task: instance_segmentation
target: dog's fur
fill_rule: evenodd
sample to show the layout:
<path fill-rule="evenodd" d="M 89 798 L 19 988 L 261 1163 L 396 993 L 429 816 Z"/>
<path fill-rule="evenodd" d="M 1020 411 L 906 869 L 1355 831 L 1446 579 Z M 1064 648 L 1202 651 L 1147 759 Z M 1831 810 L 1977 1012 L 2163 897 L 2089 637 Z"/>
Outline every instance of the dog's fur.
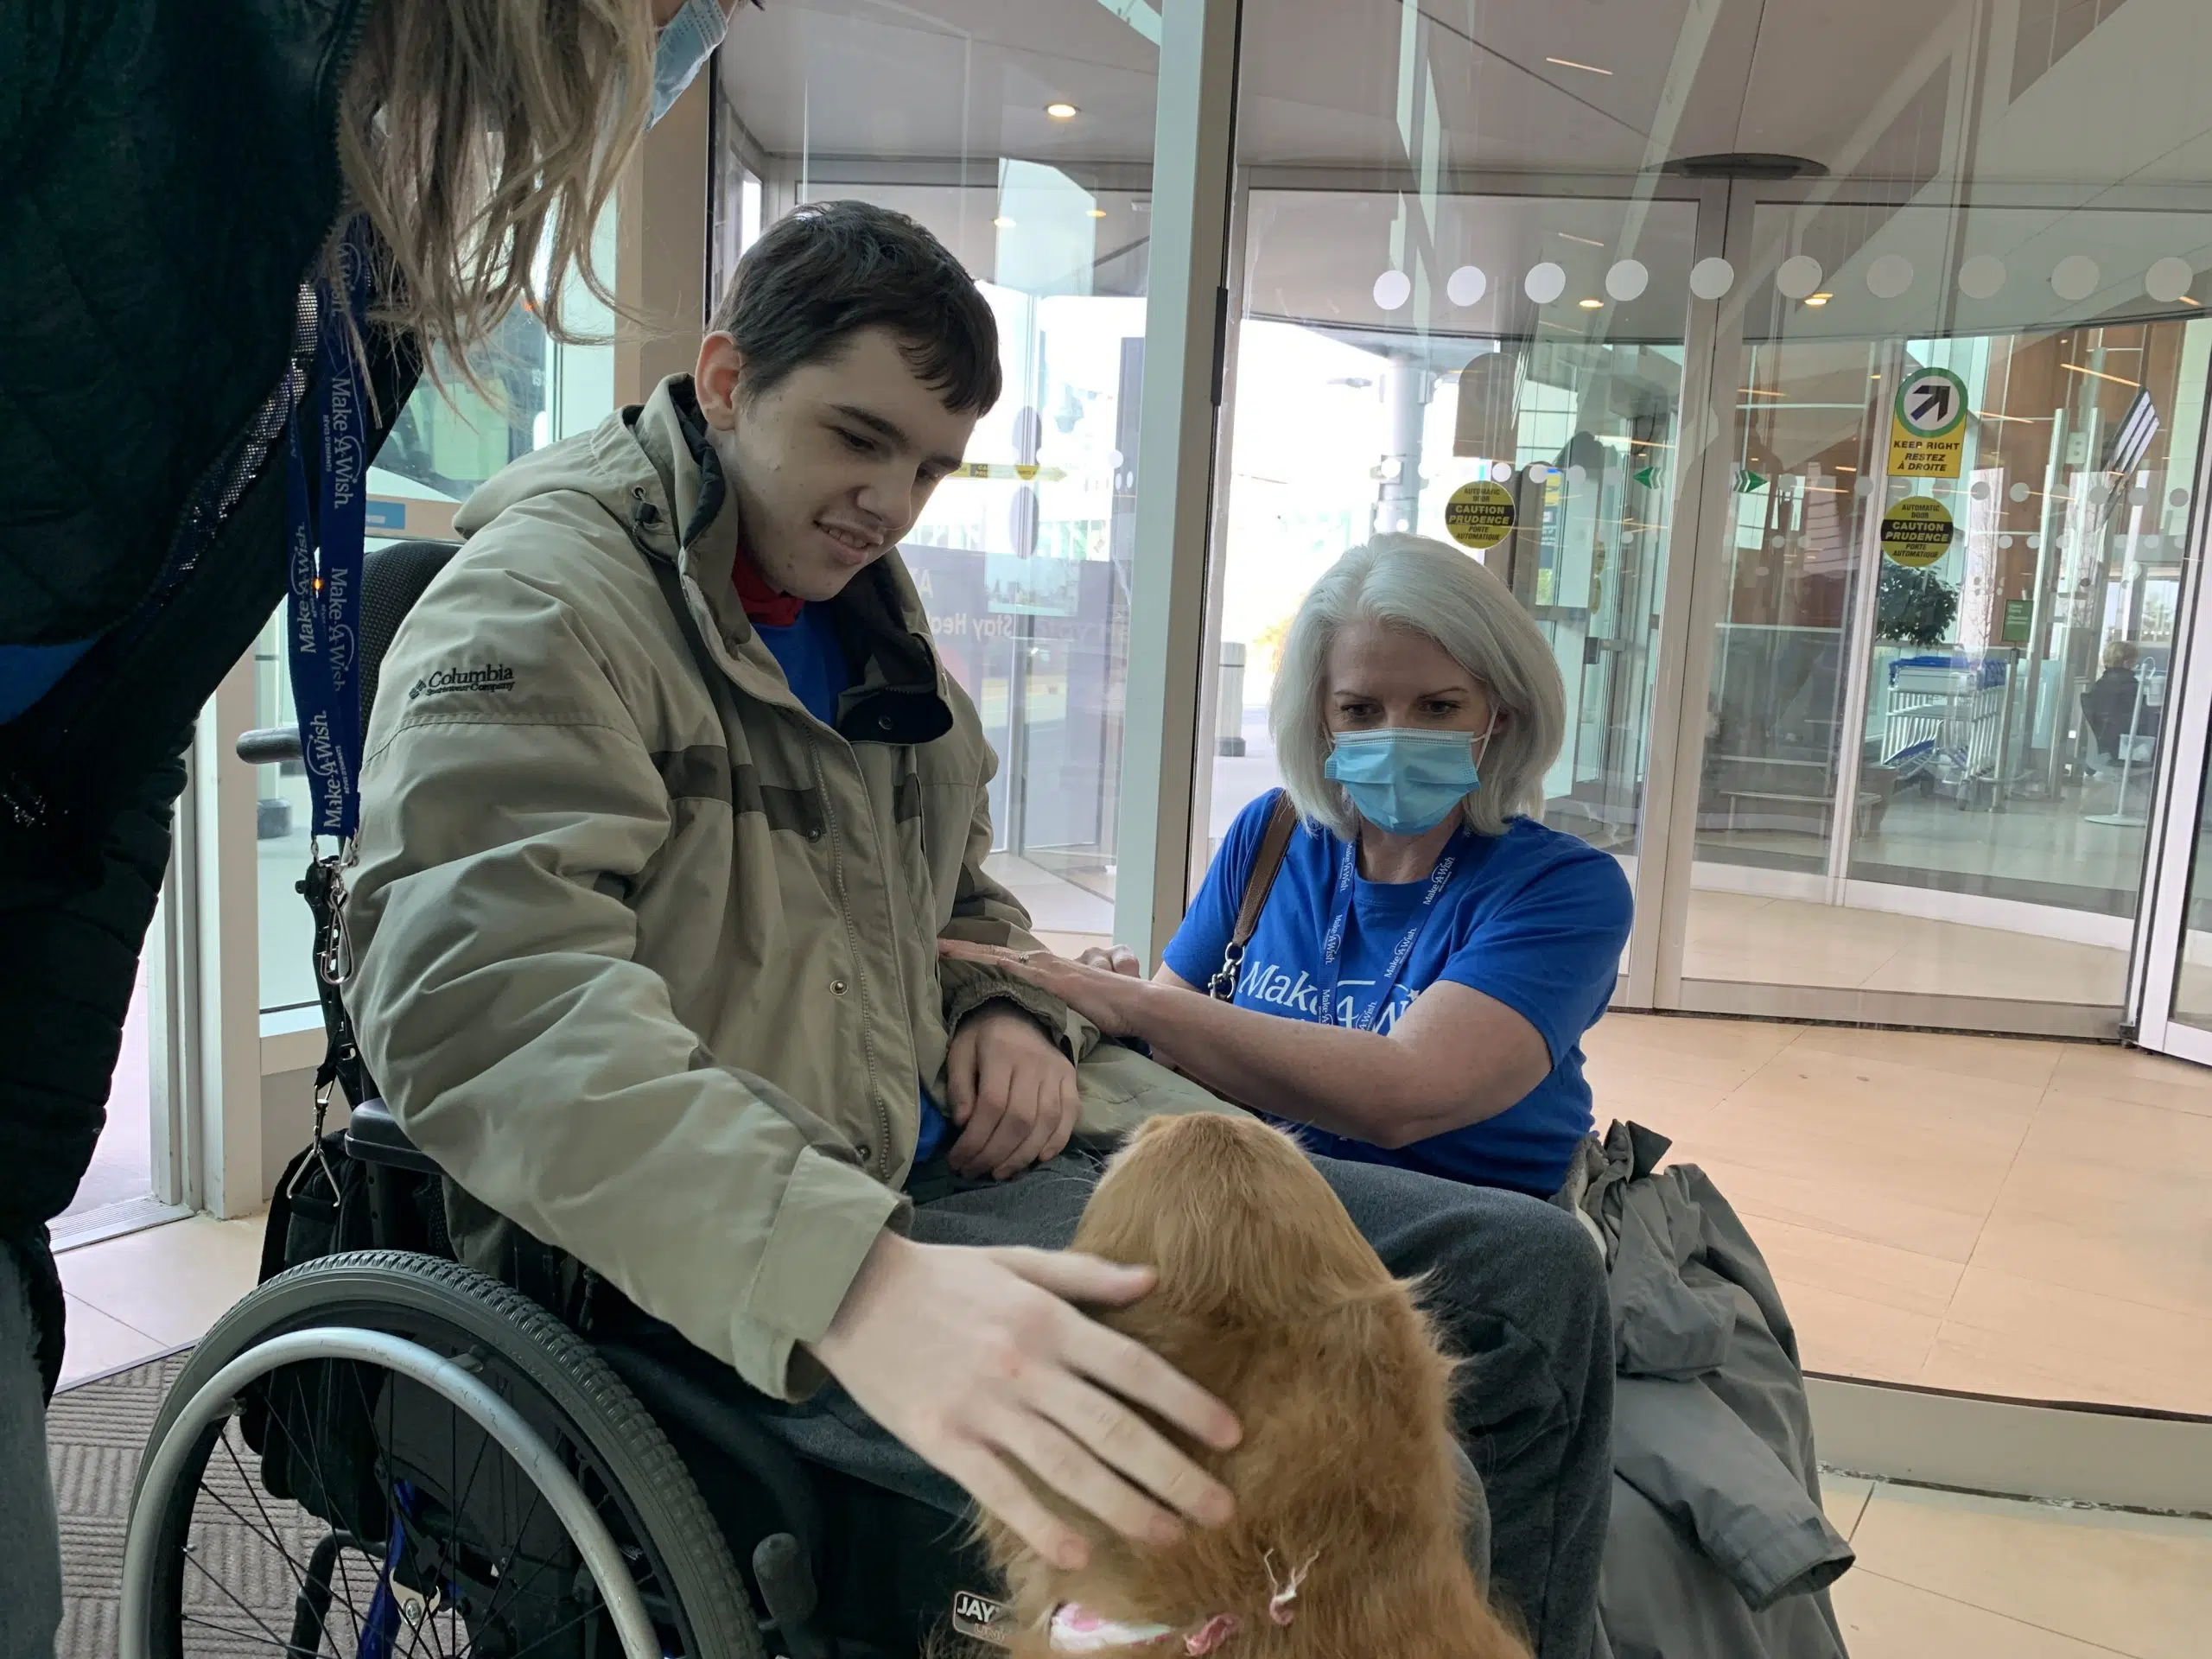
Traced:
<path fill-rule="evenodd" d="M 1106 1323 L 1142 1341 L 1238 1413 L 1244 1438 L 1225 1454 L 1173 1437 L 1233 1491 L 1238 1511 L 1224 1529 L 1189 1524 L 1184 1541 L 1166 1549 L 1135 1546 L 1061 1503 L 1053 1505 L 1090 1543 L 1090 1564 L 1071 1573 L 1048 1567 L 995 1522 L 982 1523 L 983 1543 L 1010 1590 L 1020 1659 L 1050 1652 L 1046 1622 L 1054 1608 L 1070 1601 L 1112 1620 L 1194 1630 L 1225 1612 L 1240 1624 L 1219 1659 L 1526 1659 L 1527 1651 L 1488 1606 L 1463 1552 L 1464 1516 L 1448 1412 L 1452 1368 L 1408 1286 L 1393 1280 L 1320 1175 L 1288 1137 L 1253 1120 L 1205 1115 L 1151 1121 L 1117 1155 L 1086 1208 L 1074 1247 L 1108 1259 L 1155 1267 L 1158 1287 L 1134 1306 L 1103 1316 Z M 1309 1561 L 1286 1625 L 1269 1618 L 1272 1589 Z M 1122 1653 L 1181 1658 L 1181 1639 Z"/>

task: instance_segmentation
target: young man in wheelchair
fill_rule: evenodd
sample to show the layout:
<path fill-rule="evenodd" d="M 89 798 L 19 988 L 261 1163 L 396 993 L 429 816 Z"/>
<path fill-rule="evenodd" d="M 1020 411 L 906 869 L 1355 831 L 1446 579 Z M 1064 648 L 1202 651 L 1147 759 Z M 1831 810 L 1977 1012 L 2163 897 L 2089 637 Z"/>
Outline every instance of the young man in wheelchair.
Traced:
<path fill-rule="evenodd" d="M 1220 1521 L 1230 1500 L 1147 1416 L 1217 1445 L 1239 1433 L 1228 1412 L 1151 1354 L 1079 1312 L 1142 1295 L 1140 1274 L 1064 1253 L 1098 1168 L 1089 1147 L 1154 1113 L 1227 1109 L 1001 969 L 938 960 L 940 938 L 1034 948 L 1021 906 L 985 874 L 993 757 L 972 703 L 942 667 L 897 547 L 1001 391 L 995 322 L 975 284 L 925 230 L 880 208 L 843 202 L 805 207 L 766 232 L 742 262 L 696 364 L 589 435 L 527 457 L 483 488 L 457 520 L 470 539 L 416 606 L 385 659 L 369 734 L 350 918 L 358 963 L 346 995 L 369 1065 L 408 1134 L 447 1171 L 453 1236 L 465 1260 L 510 1275 L 527 1247 L 550 1247 L 586 1268 L 600 1313 L 666 1332 L 806 1456 L 896 1491 L 957 1485 L 1048 1556 L 1082 1550 L 1014 1467 L 1133 1537 Z M 1493 1516 L 1492 1580 L 1546 1656 L 1582 1659 L 1591 1643 L 1609 1482 L 1610 1344 L 1603 1276 L 1573 1219 L 1533 1200 L 1388 1168 L 1318 1161 L 1393 1272 L 1423 1276 L 1447 1342 L 1468 1360 L 1459 1422 Z"/>

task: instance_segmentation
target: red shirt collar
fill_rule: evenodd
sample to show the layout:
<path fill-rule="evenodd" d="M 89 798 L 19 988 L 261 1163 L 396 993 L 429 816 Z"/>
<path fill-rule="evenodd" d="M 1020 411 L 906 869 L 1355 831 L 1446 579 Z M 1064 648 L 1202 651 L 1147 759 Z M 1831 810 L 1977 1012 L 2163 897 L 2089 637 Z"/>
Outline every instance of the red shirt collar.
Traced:
<path fill-rule="evenodd" d="M 756 625 L 785 628 L 798 622 L 804 603 L 801 598 L 779 593 L 769 584 L 741 543 L 736 550 L 732 579 L 747 618 Z"/>

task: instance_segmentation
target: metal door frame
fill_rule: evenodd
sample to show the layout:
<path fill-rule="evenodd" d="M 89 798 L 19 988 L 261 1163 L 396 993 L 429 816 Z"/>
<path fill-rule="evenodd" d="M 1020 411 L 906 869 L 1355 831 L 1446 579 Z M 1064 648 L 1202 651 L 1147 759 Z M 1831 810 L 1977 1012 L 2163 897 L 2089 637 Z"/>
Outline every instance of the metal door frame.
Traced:
<path fill-rule="evenodd" d="M 2197 601 L 2205 531 L 2204 492 L 2212 486 L 2212 432 L 2202 445 L 2169 707 L 2179 711 L 2158 753 L 2146 851 L 2122 1003 L 2088 1004 L 1736 981 L 1686 979 L 1681 970 L 1693 894 L 1696 819 L 1706 737 L 1700 714 L 1710 682 L 1716 630 L 1729 584 L 1730 492 L 1709 481 L 1726 479 L 1736 434 L 1726 420 L 1713 429 L 1697 477 L 1698 517 L 1694 540 L 1677 543 L 1694 570 L 1670 569 L 1660 640 L 1681 654 L 1658 675 L 1673 702 L 1653 709 L 1646 807 L 1646 855 L 1663 857 L 1666 867 L 1655 882 L 1637 870 L 1636 933 L 1618 1006 L 1707 1014 L 2138 1041 L 2212 1064 L 2212 1035 L 2170 1021 L 2171 1001 L 2207 739 L 2212 736 L 2212 610 Z M 1908 207 L 1891 188 L 1824 180 L 1789 185 L 1760 180 L 1728 187 L 1722 253 L 1736 271 L 1735 285 L 1715 308 L 1703 385 L 1708 409 L 1731 409 L 1723 379 L 1740 372 L 1745 314 L 1789 249 L 1787 237 L 1755 246 L 1752 227 L 1758 207 L 1814 207 L 1847 202 Z M 2131 187 L 2101 194 L 2098 205 L 2203 213 L 2208 194 L 2199 187 Z M 2050 192 L 2005 185 L 1963 190 L 1946 204 L 1955 218 L 1976 207 L 2049 207 Z M 1846 709 L 1864 708 L 1869 665 L 1862 650 L 1846 664 Z M 1871 581 L 1846 626 L 1851 643 L 1863 645 L 1871 612 Z M 1845 887 L 1832 847 L 1823 886 L 1831 905 L 1842 900 Z M 1685 353 L 1685 429 L 1694 359 Z M 1854 789 L 1840 786 L 1834 810 L 1844 810 Z M 1640 953 L 1648 948 L 1655 958 L 1646 982 Z"/>
<path fill-rule="evenodd" d="M 2186 910 L 2205 782 L 2209 738 L 2212 738 L 2212 607 L 2203 594 L 2209 514 L 2205 492 L 2212 486 L 2212 419 L 2200 435 L 2180 612 L 2175 630 L 2176 653 L 2169 680 L 2168 707 L 2171 712 L 2161 734 L 2146 842 L 2147 863 L 2130 963 L 2126 1036 L 2141 1046 L 2212 1065 L 2212 1032 L 2178 1020 L 2173 1010 L 2182 952 L 2186 944 Z"/>

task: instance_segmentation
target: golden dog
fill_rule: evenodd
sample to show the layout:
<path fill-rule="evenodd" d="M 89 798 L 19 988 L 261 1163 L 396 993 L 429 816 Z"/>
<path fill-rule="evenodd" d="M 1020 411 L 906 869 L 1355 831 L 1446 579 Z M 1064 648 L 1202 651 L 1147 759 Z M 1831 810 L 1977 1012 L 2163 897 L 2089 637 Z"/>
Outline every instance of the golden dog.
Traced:
<path fill-rule="evenodd" d="M 1050 1567 L 995 1522 L 982 1523 L 983 1545 L 1011 1594 L 1011 1644 L 1020 1659 L 1082 1650 L 1155 1659 L 1218 1653 L 1224 1659 L 1526 1659 L 1527 1651 L 1489 1607 L 1464 1554 L 1464 1516 L 1448 1409 L 1452 1368 L 1408 1286 L 1392 1279 L 1325 1182 L 1289 1138 L 1255 1120 L 1208 1115 L 1153 1120 L 1116 1155 L 1088 1205 L 1073 1247 L 1109 1260 L 1156 1268 L 1158 1287 L 1135 1306 L 1103 1315 L 1105 1322 L 1145 1343 L 1238 1413 L 1244 1438 L 1227 1453 L 1176 1439 L 1235 1494 L 1236 1516 L 1217 1530 L 1191 1525 L 1180 1543 L 1161 1548 L 1135 1544 L 1059 1502 L 1054 1508 L 1089 1540 L 1090 1562 L 1074 1572 Z"/>

